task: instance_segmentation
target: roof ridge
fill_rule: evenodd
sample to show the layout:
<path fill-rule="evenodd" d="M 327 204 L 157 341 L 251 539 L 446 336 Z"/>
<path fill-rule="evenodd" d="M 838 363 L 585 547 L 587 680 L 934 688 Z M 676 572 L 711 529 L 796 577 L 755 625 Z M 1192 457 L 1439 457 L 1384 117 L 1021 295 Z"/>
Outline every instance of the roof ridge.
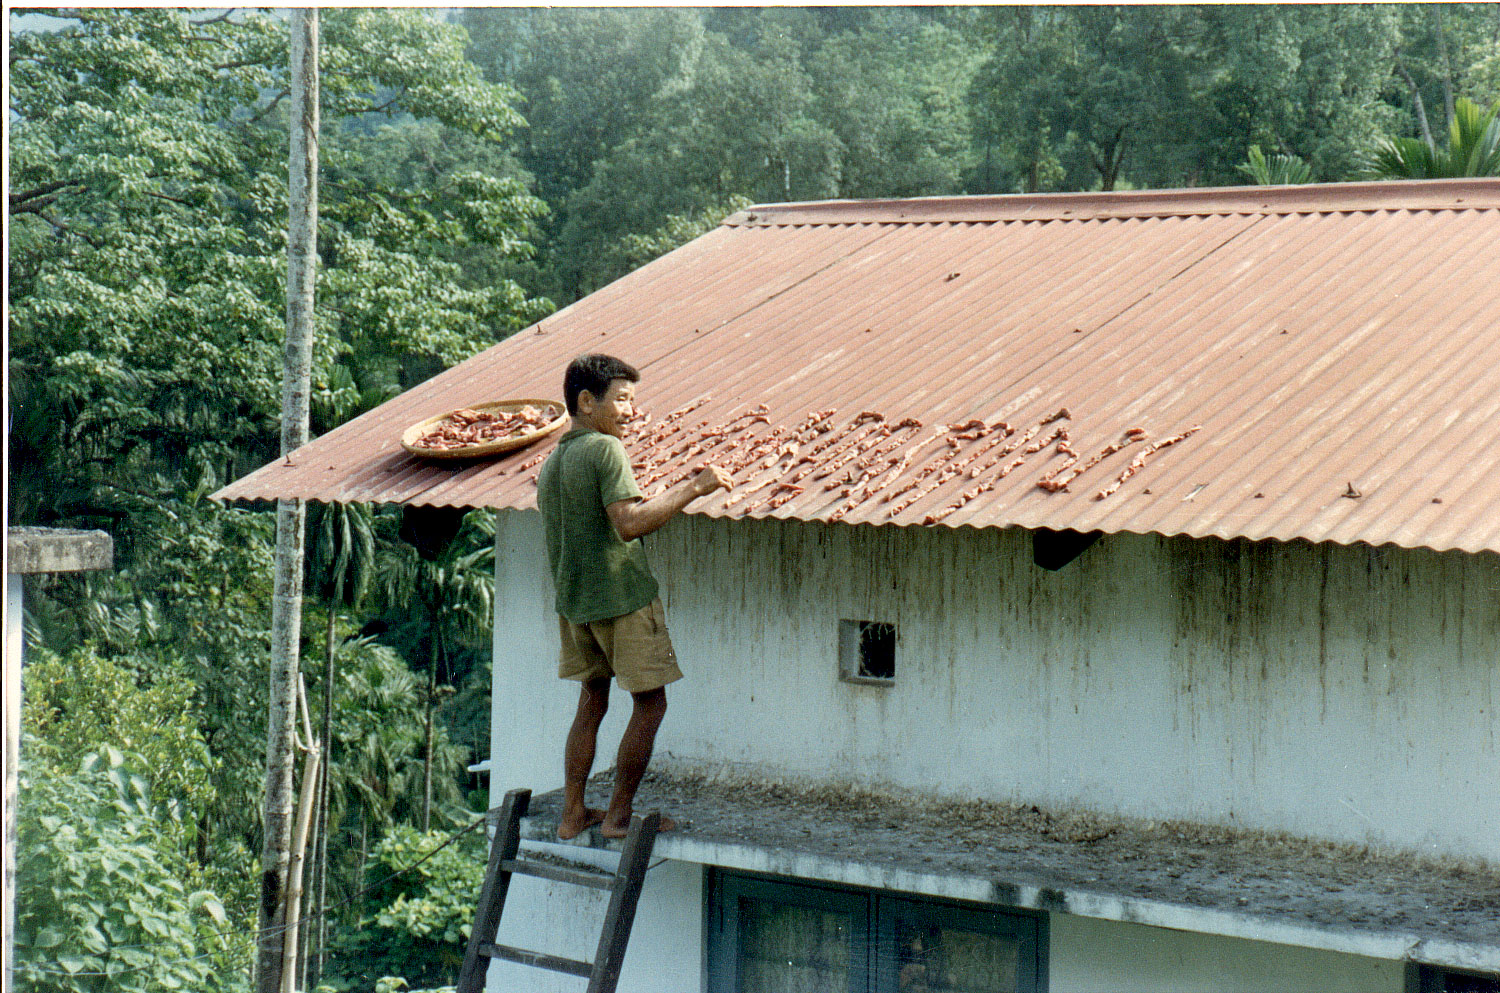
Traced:
<path fill-rule="evenodd" d="M 1277 186 L 1208 187 L 1179 189 L 1021 194 L 992 194 L 894 199 L 838 200 L 757 204 L 729 216 L 722 224 L 732 227 L 882 223 L 886 224 L 984 222 L 1024 220 L 1061 220 L 1188 215 L 1342 213 L 1381 210 L 1463 210 L 1500 208 L 1500 177 L 1433 180 L 1405 180 Z"/>

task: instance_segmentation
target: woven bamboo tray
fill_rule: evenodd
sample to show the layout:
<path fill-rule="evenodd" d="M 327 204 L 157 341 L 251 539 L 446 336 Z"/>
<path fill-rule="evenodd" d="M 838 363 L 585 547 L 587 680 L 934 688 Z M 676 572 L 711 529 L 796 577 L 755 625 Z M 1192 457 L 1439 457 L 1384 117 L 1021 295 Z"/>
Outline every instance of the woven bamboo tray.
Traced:
<path fill-rule="evenodd" d="M 527 446 L 552 434 L 564 427 L 569 420 L 564 403 L 543 399 L 509 399 L 475 404 L 463 409 L 485 412 L 515 412 L 528 405 L 540 409 L 550 406 L 558 410 L 560 415 L 544 426 L 523 433 L 485 442 L 452 448 L 436 449 L 418 445 L 416 441 L 454 414 L 456 410 L 425 419 L 407 428 L 402 434 L 401 445 L 406 451 L 419 456 L 436 459 L 469 459 L 490 457 Z"/>

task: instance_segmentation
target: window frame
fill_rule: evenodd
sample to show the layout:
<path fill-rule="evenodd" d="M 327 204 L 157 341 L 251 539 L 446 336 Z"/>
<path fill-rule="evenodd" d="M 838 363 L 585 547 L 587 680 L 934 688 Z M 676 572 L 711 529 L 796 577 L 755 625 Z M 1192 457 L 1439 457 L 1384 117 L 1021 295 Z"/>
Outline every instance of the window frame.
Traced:
<path fill-rule="evenodd" d="M 886 890 L 851 886 L 708 866 L 705 893 L 704 989 L 710 993 L 735 993 L 739 988 L 739 899 L 748 898 L 851 914 L 850 993 L 896 993 L 896 971 L 880 971 L 880 950 L 892 948 L 897 925 L 901 922 L 936 925 L 1015 939 L 1019 945 L 1016 980 L 1021 993 L 1046 993 L 1048 981 L 1049 916 L 1045 912 Z"/>
<path fill-rule="evenodd" d="M 1405 993 L 1446 993 L 1449 978 L 1465 979 L 1470 978 L 1500 982 L 1500 975 L 1484 972 L 1413 962 L 1408 961 L 1405 973 Z"/>

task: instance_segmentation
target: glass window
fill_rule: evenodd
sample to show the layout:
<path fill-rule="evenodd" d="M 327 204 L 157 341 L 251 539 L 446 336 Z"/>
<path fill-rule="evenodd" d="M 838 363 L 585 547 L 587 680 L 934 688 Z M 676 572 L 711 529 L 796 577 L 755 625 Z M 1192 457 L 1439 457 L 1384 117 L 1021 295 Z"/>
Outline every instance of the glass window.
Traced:
<path fill-rule="evenodd" d="M 1407 988 L 1412 993 L 1500 993 L 1500 974 L 1490 973 L 1481 973 L 1415 963 L 1408 963 Z"/>
<path fill-rule="evenodd" d="M 895 926 L 896 988 L 900 993 L 1016 993 L 1018 942 L 1012 938 L 903 920 Z"/>
<path fill-rule="evenodd" d="M 743 874 L 719 874 L 710 888 L 714 938 L 710 945 L 711 989 L 747 993 L 855 993 L 866 989 L 865 935 L 868 930 L 868 901 L 861 895 L 817 886 L 791 885 Z"/>
<path fill-rule="evenodd" d="M 1039 915 L 919 899 L 876 891 L 845 889 L 719 871 L 710 887 L 709 988 L 716 993 L 1033 993 L 1045 989 L 1042 955 L 1043 918 Z"/>
<path fill-rule="evenodd" d="M 849 989 L 851 965 L 851 939 L 850 914 L 783 904 L 768 900 L 741 899 L 739 909 L 739 988 L 745 993 L 843 993 Z"/>
<path fill-rule="evenodd" d="M 892 957 L 892 963 L 875 970 L 887 979 L 878 989 L 901 993 L 1029 993 L 1039 989 L 1038 919 L 1031 915 L 877 894 L 878 935 L 874 952 Z"/>

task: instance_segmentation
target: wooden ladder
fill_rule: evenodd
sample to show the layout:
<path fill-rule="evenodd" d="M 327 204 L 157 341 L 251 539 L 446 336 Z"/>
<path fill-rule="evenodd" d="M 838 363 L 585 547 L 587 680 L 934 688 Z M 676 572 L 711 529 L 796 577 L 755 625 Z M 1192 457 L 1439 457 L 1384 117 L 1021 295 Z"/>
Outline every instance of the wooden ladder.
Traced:
<path fill-rule="evenodd" d="M 518 858 L 521 820 L 527 813 L 531 790 L 518 789 L 507 792 L 499 814 L 475 921 L 455 993 L 483 993 L 489 959 L 501 959 L 589 979 L 586 993 L 615 993 L 638 902 L 661 817 L 659 811 L 633 817 L 615 873 L 569 868 Z M 611 895 L 594 961 L 589 963 L 495 943 L 510 880 L 513 873 L 610 891 Z"/>

